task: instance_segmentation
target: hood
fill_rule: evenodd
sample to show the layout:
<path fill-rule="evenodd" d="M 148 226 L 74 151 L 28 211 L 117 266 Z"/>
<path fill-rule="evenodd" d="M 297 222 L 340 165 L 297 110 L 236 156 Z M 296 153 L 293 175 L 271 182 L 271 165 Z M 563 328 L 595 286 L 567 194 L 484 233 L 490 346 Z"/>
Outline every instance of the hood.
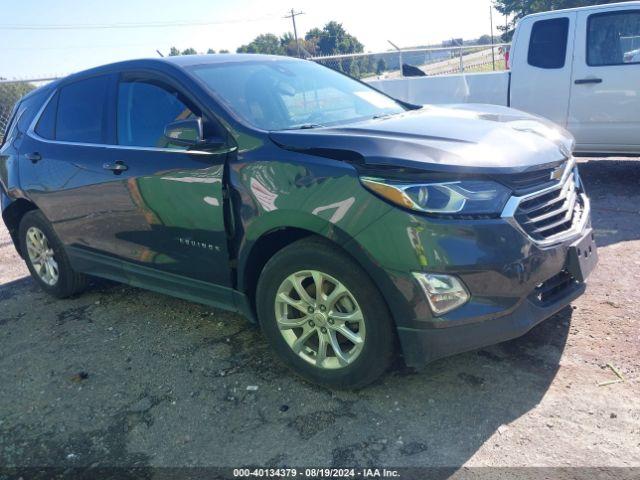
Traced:
<path fill-rule="evenodd" d="M 463 171 L 467 173 L 518 173 L 536 169 L 543 165 L 560 161 L 570 157 L 574 144 L 573 137 L 567 131 L 547 120 L 516 110 L 501 106 L 464 104 L 447 106 L 428 106 L 393 116 L 332 127 L 270 132 L 270 138 L 282 148 L 340 159 L 348 159 L 372 166 L 389 166 L 448 172 Z"/>

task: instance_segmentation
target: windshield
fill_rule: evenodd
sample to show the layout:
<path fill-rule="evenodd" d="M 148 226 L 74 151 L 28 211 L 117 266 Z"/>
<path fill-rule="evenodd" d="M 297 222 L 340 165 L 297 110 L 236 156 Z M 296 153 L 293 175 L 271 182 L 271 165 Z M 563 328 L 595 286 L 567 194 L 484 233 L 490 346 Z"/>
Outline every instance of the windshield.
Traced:
<path fill-rule="evenodd" d="M 344 75 L 310 61 L 290 60 L 235 62 L 196 66 L 189 69 L 200 79 L 236 114 L 254 126 L 266 130 L 280 130 L 332 125 L 399 113 L 405 110 L 401 105 L 382 94 Z"/>

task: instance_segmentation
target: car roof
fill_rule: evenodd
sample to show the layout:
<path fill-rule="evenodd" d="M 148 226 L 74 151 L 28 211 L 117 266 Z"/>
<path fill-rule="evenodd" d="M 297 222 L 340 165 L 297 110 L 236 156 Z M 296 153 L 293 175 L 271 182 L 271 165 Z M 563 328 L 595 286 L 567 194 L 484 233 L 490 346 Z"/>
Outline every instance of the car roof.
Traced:
<path fill-rule="evenodd" d="M 79 80 L 90 76 L 110 73 L 116 70 L 134 69 L 164 65 L 171 65 L 182 68 L 201 65 L 231 63 L 246 63 L 260 61 L 267 61 L 271 62 L 282 61 L 305 61 L 294 57 L 258 54 L 220 54 L 186 55 L 163 57 L 145 58 L 128 60 L 107 64 L 76 72 L 65 77 L 56 79 L 29 92 L 20 99 L 20 103 L 31 97 L 56 88 L 61 84 L 78 79 Z"/>
<path fill-rule="evenodd" d="M 244 63 L 260 61 L 266 62 L 289 61 L 305 61 L 292 57 L 271 55 L 253 54 L 221 54 L 187 55 L 134 59 L 104 65 L 74 73 L 63 79 L 57 81 L 62 82 L 68 79 L 78 78 L 110 72 L 116 70 L 141 68 L 165 65 L 171 65 L 178 68 L 183 68 L 201 65 L 229 63 Z"/>
<path fill-rule="evenodd" d="M 216 54 L 194 55 L 184 55 L 165 57 L 159 60 L 184 67 L 189 66 L 225 63 L 240 63 L 260 61 L 269 61 L 298 60 L 292 57 L 274 55 L 250 54 L 241 53 L 239 54 Z"/>

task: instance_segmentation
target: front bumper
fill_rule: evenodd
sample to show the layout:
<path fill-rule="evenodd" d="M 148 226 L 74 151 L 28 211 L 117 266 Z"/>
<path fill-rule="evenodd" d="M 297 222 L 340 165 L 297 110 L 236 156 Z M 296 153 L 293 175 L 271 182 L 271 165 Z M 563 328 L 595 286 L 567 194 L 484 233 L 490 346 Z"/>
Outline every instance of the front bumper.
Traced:
<path fill-rule="evenodd" d="M 592 234 L 588 209 L 580 231 L 553 245 L 539 245 L 507 219 L 457 221 L 437 220 L 394 210 L 359 235 L 356 239 L 380 268 L 372 273 L 388 303 L 395 321 L 406 364 L 417 368 L 439 358 L 516 338 L 569 304 L 584 292 L 586 285 L 571 278 L 563 278 L 562 284 L 543 300 L 539 299 L 540 286 L 554 283 L 567 271 L 569 249 L 577 240 Z M 442 316 L 433 316 L 421 289 L 410 273 L 417 271 L 449 274 L 460 277 L 472 296 L 466 304 Z"/>
<path fill-rule="evenodd" d="M 575 282 L 562 291 L 562 295 L 558 297 L 552 302 L 540 303 L 535 300 L 535 292 L 530 296 L 524 299 L 515 309 L 504 315 L 482 321 L 444 328 L 436 328 L 422 329 L 399 327 L 397 331 L 401 343 L 406 364 L 413 367 L 420 367 L 433 360 L 491 345 L 522 336 L 536 325 L 555 314 L 584 293 L 587 284 Z"/>

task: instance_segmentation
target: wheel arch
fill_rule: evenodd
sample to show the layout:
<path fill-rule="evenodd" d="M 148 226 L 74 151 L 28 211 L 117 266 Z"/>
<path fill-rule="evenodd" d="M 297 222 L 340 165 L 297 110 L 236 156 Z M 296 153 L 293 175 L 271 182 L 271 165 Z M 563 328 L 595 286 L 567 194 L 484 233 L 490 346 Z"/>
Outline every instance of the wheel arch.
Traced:
<path fill-rule="evenodd" d="M 20 256 L 23 257 L 23 253 L 19 246 L 18 232 L 20 223 L 25 214 L 29 212 L 29 211 L 38 210 L 37 205 L 31 201 L 24 198 L 19 198 L 11 201 L 8 204 L 4 203 L 4 207 L 2 211 L 2 218 L 8 230 L 15 247 Z"/>
<path fill-rule="evenodd" d="M 261 272 L 270 258 L 279 251 L 299 240 L 310 237 L 321 238 L 347 255 L 359 265 L 372 280 L 388 307 L 395 324 L 396 322 L 393 307 L 394 303 L 390 296 L 396 288 L 392 281 L 383 269 L 373 260 L 365 249 L 352 237 L 328 221 L 322 228 L 311 228 L 308 223 L 304 225 L 288 224 L 265 230 L 252 241 L 240 249 L 241 253 L 238 258 L 237 279 L 237 289 L 245 295 L 249 302 L 253 318 L 257 320 L 255 296 L 257 285 Z"/>

